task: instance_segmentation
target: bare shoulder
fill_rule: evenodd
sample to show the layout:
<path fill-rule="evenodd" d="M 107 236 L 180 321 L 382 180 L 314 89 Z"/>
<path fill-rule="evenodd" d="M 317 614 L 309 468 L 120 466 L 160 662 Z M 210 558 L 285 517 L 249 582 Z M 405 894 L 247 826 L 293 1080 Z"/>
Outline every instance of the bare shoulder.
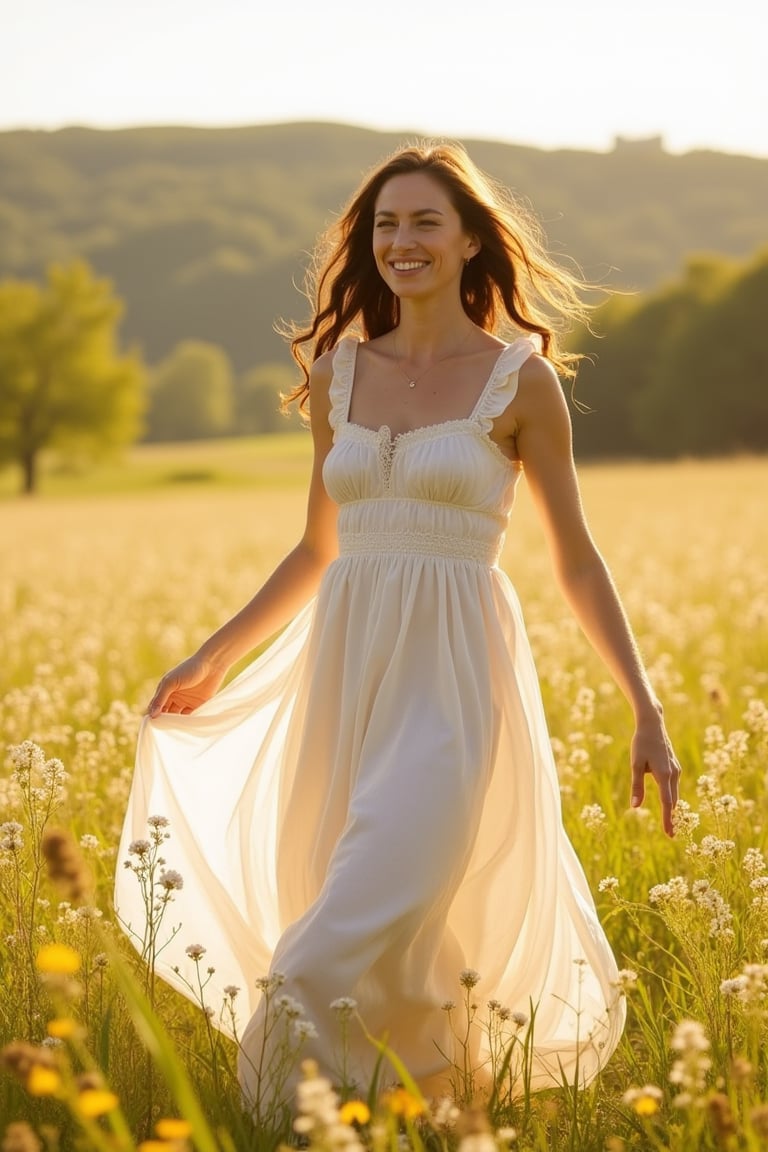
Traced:
<path fill-rule="evenodd" d="M 542 355 L 532 354 L 520 368 L 518 377 L 517 412 L 521 425 L 533 420 L 537 422 L 543 419 L 570 422 L 567 405 L 561 382 L 551 362 Z"/>

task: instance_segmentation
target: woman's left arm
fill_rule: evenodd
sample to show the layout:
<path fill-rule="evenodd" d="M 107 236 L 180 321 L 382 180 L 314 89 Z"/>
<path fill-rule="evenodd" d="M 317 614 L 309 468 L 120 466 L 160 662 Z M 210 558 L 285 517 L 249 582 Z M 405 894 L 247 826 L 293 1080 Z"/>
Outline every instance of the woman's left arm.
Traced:
<path fill-rule="evenodd" d="M 644 776 L 651 773 L 660 793 L 664 831 L 673 836 L 673 811 L 677 803 L 680 768 L 667 735 L 661 705 L 654 693 L 614 582 L 586 524 L 573 457 L 571 424 L 567 406 L 558 377 L 547 360 L 533 355 L 520 369 L 518 394 L 505 415 L 513 422 L 508 431 L 515 442 L 535 504 L 544 525 L 557 581 L 587 638 L 603 660 L 634 711 L 635 729 L 631 752 L 632 764 L 631 807 L 638 807 L 644 800 Z"/>

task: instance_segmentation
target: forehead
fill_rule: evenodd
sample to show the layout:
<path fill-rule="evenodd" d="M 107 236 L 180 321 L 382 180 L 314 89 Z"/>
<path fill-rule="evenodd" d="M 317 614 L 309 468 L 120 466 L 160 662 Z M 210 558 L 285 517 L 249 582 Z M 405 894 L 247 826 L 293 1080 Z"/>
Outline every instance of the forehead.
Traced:
<path fill-rule="evenodd" d="M 376 211 L 404 214 L 433 209 L 445 214 L 456 213 L 448 194 L 441 183 L 428 174 L 421 172 L 394 175 L 382 187 L 376 200 L 375 207 Z"/>

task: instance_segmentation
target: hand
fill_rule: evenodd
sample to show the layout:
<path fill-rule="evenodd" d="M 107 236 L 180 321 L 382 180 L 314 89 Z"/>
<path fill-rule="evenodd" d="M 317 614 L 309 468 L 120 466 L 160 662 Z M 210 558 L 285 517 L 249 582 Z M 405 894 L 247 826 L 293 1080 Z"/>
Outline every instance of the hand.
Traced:
<path fill-rule="evenodd" d="M 215 665 L 200 655 L 194 655 L 166 673 L 160 681 L 146 711 L 147 715 L 153 718 L 163 713 L 189 714 L 216 693 L 226 674 L 226 669 Z"/>
<path fill-rule="evenodd" d="M 631 752 L 632 778 L 631 807 L 636 808 L 642 805 L 645 793 L 645 775 L 649 773 L 655 779 L 660 795 L 664 831 L 670 836 L 674 836 L 673 813 L 679 798 L 678 788 L 681 768 L 675 756 L 661 716 L 638 723 L 632 743 Z"/>

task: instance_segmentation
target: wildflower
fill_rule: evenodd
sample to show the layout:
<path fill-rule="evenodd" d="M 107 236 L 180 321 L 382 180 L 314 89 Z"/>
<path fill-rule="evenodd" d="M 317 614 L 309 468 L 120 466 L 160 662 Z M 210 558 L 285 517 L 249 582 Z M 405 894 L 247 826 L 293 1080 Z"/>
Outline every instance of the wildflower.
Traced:
<path fill-rule="evenodd" d="M 452 1000 L 447 1000 L 442 1003 L 441 1008 L 444 1011 L 449 1012 L 456 1008 L 456 1003 Z"/>
<path fill-rule="evenodd" d="M 93 957 L 93 965 L 94 969 L 105 969 L 109 964 L 109 958 L 107 954 L 102 952 L 97 954 Z"/>
<path fill-rule="evenodd" d="M 713 806 L 713 811 L 718 815 L 730 815 L 738 810 L 739 803 L 736 797 L 730 794 L 723 794 L 714 801 Z"/>
<path fill-rule="evenodd" d="M 343 1104 L 339 1111 L 339 1118 L 341 1123 L 349 1125 L 356 1123 L 357 1124 L 364 1125 L 369 1122 L 371 1114 L 367 1104 L 361 1100 L 351 1100 Z"/>
<path fill-rule="evenodd" d="M 460 1115 L 460 1111 L 454 1102 L 450 1097 L 446 1096 L 439 1099 L 434 1106 L 433 1121 L 436 1128 L 446 1130 L 454 1127 Z"/>
<path fill-rule="evenodd" d="M 170 823 L 169 819 L 161 815 L 152 815 L 147 818 L 147 824 L 156 830 L 168 827 Z"/>
<path fill-rule="evenodd" d="M 598 886 L 598 892 L 615 891 L 619 886 L 619 879 L 613 876 L 608 876 L 599 881 Z"/>
<path fill-rule="evenodd" d="M 740 978 L 743 983 L 739 991 L 739 998 L 745 1005 L 753 1005 L 758 1003 L 768 996 L 768 965 L 750 963 L 745 965 Z"/>
<path fill-rule="evenodd" d="M 232 985 L 228 985 L 224 987 L 223 992 L 226 997 L 232 1000 L 237 996 L 241 989 L 237 986 Z"/>
<path fill-rule="evenodd" d="M 469 990 L 475 987 L 479 982 L 481 978 L 479 973 L 475 970 L 470 968 L 463 968 L 459 975 L 459 983 L 464 987 Z"/>
<path fill-rule="evenodd" d="M 517 1130 L 512 1127 L 503 1127 L 496 1130 L 496 1140 L 502 1143 L 510 1144 L 516 1141 L 517 1137 Z"/>
<path fill-rule="evenodd" d="M 74 837 L 65 829 L 47 828 L 43 834 L 41 842 L 42 853 L 45 858 L 50 879 L 62 888 L 66 896 L 73 902 L 77 903 L 87 898 L 93 890 L 93 880 Z"/>
<path fill-rule="evenodd" d="M 37 1135 L 28 1123 L 24 1121 L 9 1124 L 3 1137 L 1 1148 L 2 1152 L 41 1152 L 42 1145 Z"/>
<path fill-rule="evenodd" d="M 213 1007 L 209 1005 L 205 1005 L 203 1009 L 205 1015 L 210 1021 L 215 1015 L 215 1011 Z"/>
<path fill-rule="evenodd" d="M 468 1133 L 461 1138 L 458 1147 L 458 1152 L 498 1152 L 496 1141 L 494 1137 L 490 1132 L 481 1131 Z"/>
<path fill-rule="evenodd" d="M 342 997 L 331 1001 L 329 1008 L 342 1019 L 346 1019 L 353 1015 L 357 1008 L 357 1001 L 351 997 Z"/>
<path fill-rule="evenodd" d="M 63 1017 L 50 1020 L 47 1024 L 47 1030 L 49 1037 L 61 1040 L 70 1039 L 82 1034 L 82 1030 L 76 1021 L 70 1017 Z"/>
<path fill-rule="evenodd" d="M 617 979 L 612 982 L 612 986 L 616 987 L 621 993 L 625 994 L 632 989 L 638 980 L 638 976 L 635 971 L 628 969 L 620 969 L 617 973 Z"/>
<path fill-rule="evenodd" d="M 51 1096 L 57 1094 L 62 1085 L 61 1076 L 55 1068 L 37 1064 L 33 1064 L 29 1072 L 26 1083 L 26 1090 L 32 1096 L 40 1097 Z"/>
<path fill-rule="evenodd" d="M 599 804 L 591 804 L 583 807 L 581 811 L 580 817 L 588 831 L 593 832 L 603 828 L 606 821 L 606 815 Z"/>
<path fill-rule="evenodd" d="M 201 944 L 191 944 L 186 947 L 185 951 L 187 956 L 191 958 L 195 962 L 199 961 L 206 952 L 206 950 Z"/>
<path fill-rule="evenodd" d="M 672 878 L 666 883 L 653 886 L 649 892 L 649 901 L 653 904 L 668 904 L 677 905 L 688 902 L 689 894 L 689 886 L 683 877 L 678 876 Z"/>
<path fill-rule="evenodd" d="M 128 854 L 142 857 L 146 855 L 150 852 L 152 846 L 150 841 L 145 839 L 138 839 L 131 841 L 128 847 Z"/>
<path fill-rule="evenodd" d="M 306 1019 L 295 1019 L 293 1025 L 294 1036 L 297 1042 L 302 1043 L 306 1040 L 316 1039 L 318 1035 L 316 1027 L 312 1022 Z"/>
<path fill-rule="evenodd" d="M 423 1099 L 413 1094 L 403 1087 L 397 1087 L 384 1094 L 383 1101 L 390 1114 L 408 1119 L 412 1119 L 424 1113 L 426 1109 Z"/>
<path fill-rule="evenodd" d="M 624 1093 L 623 1098 L 624 1103 L 628 1104 L 639 1117 L 649 1117 L 654 1115 L 658 1112 L 663 1096 L 661 1089 L 654 1085 L 646 1085 L 641 1088 L 631 1088 Z"/>
<path fill-rule="evenodd" d="M 184 881 L 182 876 L 177 870 L 163 870 L 159 877 L 159 884 L 169 893 L 174 890 L 179 890 L 183 888 Z"/>
<path fill-rule="evenodd" d="M 255 986 L 266 994 L 271 994 L 284 984 L 286 979 L 285 975 L 279 972 L 273 972 L 270 976 L 258 977 L 255 981 Z"/>
<path fill-rule="evenodd" d="M 732 1138 L 737 1134 L 737 1124 L 728 1098 L 723 1092 L 717 1092 L 711 1096 L 707 1102 L 711 1123 L 716 1135 L 719 1147 L 727 1147 L 731 1145 Z"/>
<path fill-rule="evenodd" d="M 80 839 L 80 847 L 86 850 L 92 850 L 99 847 L 99 841 L 96 836 L 89 834 L 83 834 Z"/>
<path fill-rule="evenodd" d="M 726 998 L 737 996 L 741 991 L 745 984 L 744 977 L 741 976 L 730 979 L 726 979 L 721 982 L 719 992 Z"/>
<path fill-rule="evenodd" d="M 689 838 L 699 825 L 700 819 L 698 813 L 692 811 L 687 801 L 680 799 L 677 805 L 673 812 L 673 827 L 675 832 Z"/>
<path fill-rule="evenodd" d="M 180 1118 L 160 1118 L 155 1125 L 155 1133 L 160 1139 L 167 1140 L 175 1140 L 184 1139 L 192 1134 L 192 1126 L 188 1121 Z"/>
<path fill-rule="evenodd" d="M 3 838 L 0 841 L 0 849 L 7 852 L 18 852 L 22 850 L 23 846 L 23 826 L 19 823 L 15 821 L 9 821 L 0 825 L 0 834 Z"/>
<path fill-rule="evenodd" d="M 304 1016 L 305 1010 L 302 1004 L 294 998 L 288 995 L 282 995 L 275 1003 L 275 1007 L 276 1011 L 284 1014 L 290 1019 L 297 1019 Z"/>
<path fill-rule="evenodd" d="M 764 1140 L 768 1140 L 768 1104 L 759 1104 L 750 1111 L 749 1116 L 749 1122 L 753 1130 L 757 1136 Z"/>
<path fill-rule="evenodd" d="M 525 1027 L 528 1023 L 528 1017 L 525 1013 L 519 1012 L 513 1012 L 511 1018 L 518 1029 Z"/>
<path fill-rule="evenodd" d="M 35 961 L 36 969 L 43 974 L 64 975 L 74 975 L 79 969 L 81 965 L 81 958 L 78 952 L 64 944 L 53 943 L 44 946 L 38 951 Z"/>
<path fill-rule="evenodd" d="M 711 1061 L 707 1055 L 710 1045 L 703 1028 L 697 1021 L 684 1020 L 679 1023 L 671 1040 L 671 1048 L 680 1055 L 673 1064 L 669 1074 L 669 1082 L 681 1088 L 673 1103 L 678 1107 L 685 1108 L 690 1106 L 703 1096 L 707 1072 L 711 1066 Z"/>
<path fill-rule="evenodd" d="M 75 1106 L 79 1114 L 84 1117 L 93 1118 L 105 1115 L 115 1110 L 119 1105 L 119 1099 L 113 1092 L 100 1088 L 88 1088 L 78 1094 Z"/>

